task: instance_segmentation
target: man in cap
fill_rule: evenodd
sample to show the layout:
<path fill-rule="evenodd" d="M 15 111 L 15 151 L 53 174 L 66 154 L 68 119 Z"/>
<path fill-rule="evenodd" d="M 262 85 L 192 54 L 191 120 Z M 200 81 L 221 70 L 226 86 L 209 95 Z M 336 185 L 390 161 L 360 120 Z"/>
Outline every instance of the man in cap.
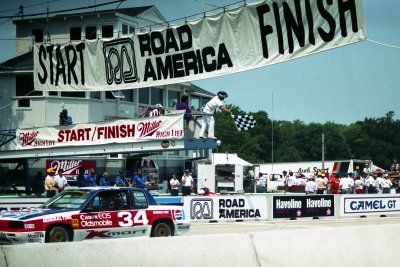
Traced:
<path fill-rule="evenodd" d="M 149 114 L 149 117 L 154 117 L 164 115 L 164 109 L 162 105 L 163 104 L 156 104 L 156 108 L 152 110 Z"/>
<path fill-rule="evenodd" d="M 215 97 L 214 97 L 208 102 L 203 107 L 202 111 L 208 115 L 203 116 L 201 123 L 201 128 L 199 137 L 202 138 L 206 138 L 205 136 L 205 132 L 208 127 L 208 137 L 210 138 L 217 139 L 214 135 L 214 129 L 215 121 L 213 115 L 216 111 L 218 108 L 225 112 L 230 113 L 231 115 L 231 111 L 225 107 L 222 101 L 229 96 L 228 95 L 227 93 L 223 91 L 219 91 Z"/>
<path fill-rule="evenodd" d="M 54 177 L 55 171 L 53 168 L 48 168 L 47 171 L 47 175 L 45 179 L 45 186 L 46 196 L 49 198 L 53 197 L 56 193 L 56 183 L 53 177 Z"/>
<path fill-rule="evenodd" d="M 393 184 L 392 183 L 390 179 L 389 180 L 389 176 L 386 172 L 384 175 L 384 178 L 381 184 L 382 188 L 382 193 L 387 194 L 389 194 L 391 192 L 391 188 Z"/>

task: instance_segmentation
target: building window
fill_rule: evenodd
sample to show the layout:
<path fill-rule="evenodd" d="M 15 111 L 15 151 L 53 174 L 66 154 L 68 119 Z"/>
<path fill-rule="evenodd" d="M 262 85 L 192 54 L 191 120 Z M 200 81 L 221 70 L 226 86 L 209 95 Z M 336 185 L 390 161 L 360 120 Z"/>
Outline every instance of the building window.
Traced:
<path fill-rule="evenodd" d="M 134 90 L 130 89 L 126 90 L 121 90 L 121 91 L 125 97 L 124 100 L 125 101 L 129 102 L 133 102 L 134 100 L 134 93 L 133 95 Z"/>
<path fill-rule="evenodd" d="M 71 27 L 70 30 L 70 39 L 71 41 L 76 40 L 81 40 L 81 27 Z"/>
<path fill-rule="evenodd" d="M 100 99 L 101 95 L 101 92 L 99 91 L 91 91 L 90 94 L 90 98 L 93 99 Z"/>
<path fill-rule="evenodd" d="M 139 88 L 139 103 L 142 104 L 149 104 L 150 102 L 149 88 L 145 87 L 147 88 Z"/>
<path fill-rule="evenodd" d="M 209 100 L 210 102 L 210 98 L 202 98 L 201 101 L 201 106 L 202 106 L 206 105 Z"/>
<path fill-rule="evenodd" d="M 159 88 L 151 88 L 151 105 L 162 104 L 163 104 L 163 90 Z"/>
<path fill-rule="evenodd" d="M 128 35 L 129 33 L 129 26 L 125 24 L 122 24 L 122 35 Z"/>
<path fill-rule="evenodd" d="M 200 111 L 200 98 L 196 96 L 191 96 L 190 102 L 189 105 L 191 109 L 191 110 L 196 111 Z"/>
<path fill-rule="evenodd" d="M 135 32 L 135 27 L 131 26 L 129 26 L 129 32 L 130 34 L 134 34 Z"/>
<path fill-rule="evenodd" d="M 36 43 L 43 42 L 43 29 L 33 29 L 32 31 L 32 35 L 34 39 L 35 44 Z"/>
<path fill-rule="evenodd" d="M 85 28 L 85 38 L 89 40 L 91 40 L 96 39 L 97 35 L 97 28 L 94 26 L 90 26 Z"/>
<path fill-rule="evenodd" d="M 30 100 L 29 96 L 42 96 L 44 92 L 40 91 L 34 91 L 33 80 L 33 75 L 16 75 L 16 96 L 19 97 L 27 97 L 18 100 L 18 107 L 30 107 Z"/>
<path fill-rule="evenodd" d="M 85 98 L 85 92 L 61 92 L 61 97 L 66 97 L 81 98 Z"/>
<path fill-rule="evenodd" d="M 168 91 L 168 107 L 176 108 L 176 104 L 180 102 L 180 92 L 176 91 Z"/>
<path fill-rule="evenodd" d="M 111 25 L 106 25 L 102 26 L 102 37 L 105 38 L 109 38 L 113 37 L 113 26 Z"/>
<path fill-rule="evenodd" d="M 49 91 L 48 95 L 49 93 L 49 96 L 58 96 L 58 91 Z"/>

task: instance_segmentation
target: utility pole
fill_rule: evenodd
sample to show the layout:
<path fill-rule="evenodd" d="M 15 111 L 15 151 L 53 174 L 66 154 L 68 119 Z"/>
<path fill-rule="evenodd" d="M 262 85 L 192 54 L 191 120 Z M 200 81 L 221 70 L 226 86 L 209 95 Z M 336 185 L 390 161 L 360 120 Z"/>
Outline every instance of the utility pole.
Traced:
<path fill-rule="evenodd" d="M 325 172 L 325 150 L 324 137 L 324 133 L 322 133 L 322 168 Z"/>

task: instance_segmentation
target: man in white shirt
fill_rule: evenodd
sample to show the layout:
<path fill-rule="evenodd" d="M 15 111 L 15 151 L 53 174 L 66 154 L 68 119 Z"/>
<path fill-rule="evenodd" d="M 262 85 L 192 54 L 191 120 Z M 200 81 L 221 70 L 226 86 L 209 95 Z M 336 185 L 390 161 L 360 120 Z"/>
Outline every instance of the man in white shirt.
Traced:
<path fill-rule="evenodd" d="M 259 183 L 262 188 L 262 193 L 266 193 L 267 191 L 267 181 L 265 177 L 264 177 L 262 173 L 260 173 Z"/>
<path fill-rule="evenodd" d="M 57 185 L 58 191 L 58 192 L 62 192 L 66 186 L 68 186 L 67 180 L 65 176 L 63 174 L 63 169 L 59 169 L 57 175 L 53 177 Z"/>
<path fill-rule="evenodd" d="M 389 178 L 388 174 L 386 174 L 388 173 L 384 174 L 384 178 L 381 184 L 382 189 L 382 193 L 387 194 L 391 192 L 391 188 L 393 184 L 392 183 L 390 179 Z"/>
<path fill-rule="evenodd" d="M 311 175 L 308 180 L 306 184 L 305 189 L 306 194 L 315 194 L 318 188 L 317 184 L 314 180 L 314 175 Z"/>
<path fill-rule="evenodd" d="M 194 181 L 188 169 L 186 169 L 181 181 L 182 183 L 182 195 L 185 196 L 190 195 L 194 185 Z"/>
<path fill-rule="evenodd" d="M 207 114 L 210 114 L 208 115 L 204 115 L 201 122 L 201 128 L 199 137 L 202 138 L 206 138 L 205 133 L 208 127 L 208 137 L 210 138 L 217 139 L 214 135 L 214 131 L 215 121 L 213 115 L 214 113 L 218 108 L 225 112 L 230 113 L 231 113 L 231 111 L 225 107 L 222 101 L 229 96 L 228 95 L 225 91 L 220 91 L 219 93 L 208 102 L 203 107 L 202 111 Z"/>
<path fill-rule="evenodd" d="M 367 189 L 367 193 L 370 194 L 372 194 L 377 193 L 376 186 L 376 182 L 374 176 L 371 174 L 370 173 L 367 179 L 366 178 L 365 184 Z"/>

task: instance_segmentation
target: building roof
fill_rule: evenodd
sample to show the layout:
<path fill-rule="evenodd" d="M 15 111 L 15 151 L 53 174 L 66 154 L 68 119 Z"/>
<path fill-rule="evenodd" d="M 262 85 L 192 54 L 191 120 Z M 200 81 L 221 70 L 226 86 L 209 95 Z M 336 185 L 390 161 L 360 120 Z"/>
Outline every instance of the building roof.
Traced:
<path fill-rule="evenodd" d="M 119 13 L 133 17 L 135 17 L 153 8 L 154 8 L 163 20 L 165 20 L 162 16 L 158 11 L 155 6 L 151 5 L 152 6 L 145 6 L 137 7 L 125 8 L 111 9 L 103 10 L 99 10 L 87 12 L 76 13 L 76 12 L 72 13 L 68 13 L 66 10 L 66 13 L 60 14 L 51 17 L 49 18 L 62 19 L 70 17 L 83 16 L 89 16 L 108 15 L 112 14 Z M 40 16 L 42 17 L 31 18 L 17 19 L 13 20 L 14 24 L 44 19 L 48 19 L 48 17 L 46 16 Z"/>
<path fill-rule="evenodd" d="M 23 71 L 28 72 L 32 72 L 33 70 L 33 52 L 31 51 L 26 53 L 10 59 L 0 64 L 0 73 L 11 72 L 19 72 Z"/>
<path fill-rule="evenodd" d="M 235 165 L 252 166 L 252 164 L 238 157 L 237 154 L 223 153 L 213 153 L 212 156 L 212 164 L 217 165 Z"/>

